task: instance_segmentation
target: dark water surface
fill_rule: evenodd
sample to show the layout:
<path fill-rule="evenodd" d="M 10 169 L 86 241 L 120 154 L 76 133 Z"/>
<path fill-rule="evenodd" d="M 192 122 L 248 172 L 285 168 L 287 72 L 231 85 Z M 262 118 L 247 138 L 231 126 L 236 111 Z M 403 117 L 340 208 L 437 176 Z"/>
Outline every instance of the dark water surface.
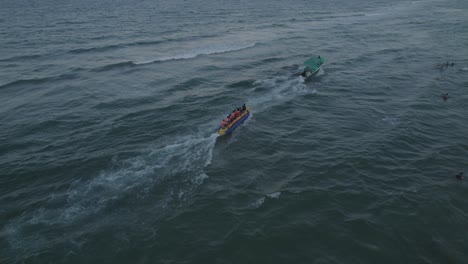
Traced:
<path fill-rule="evenodd" d="M 3 0 L 0 5 L 0 263 L 468 263 L 468 184 L 454 179 L 456 173 L 468 169 L 468 2 L 454 0 L 342 1 L 133 1 L 19 1 Z M 218 139 L 215 130 L 224 115 L 244 102 L 252 108 L 252 117 L 231 135 Z M 322 54 L 328 61 L 318 75 L 306 82 L 295 75 L 311 54 Z M 454 62 L 455 66 L 437 70 L 436 63 Z M 447 101 L 441 100 L 441 93 L 450 93 Z"/>

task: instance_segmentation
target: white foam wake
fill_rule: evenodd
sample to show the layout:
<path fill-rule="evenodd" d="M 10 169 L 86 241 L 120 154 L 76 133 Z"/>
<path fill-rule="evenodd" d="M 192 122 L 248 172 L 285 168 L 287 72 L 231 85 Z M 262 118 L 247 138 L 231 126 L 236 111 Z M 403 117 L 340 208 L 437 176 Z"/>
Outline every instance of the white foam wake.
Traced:
<path fill-rule="evenodd" d="M 255 87 L 251 89 L 248 104 L 257 112 L 259 112 L 282 103 L 300 95 L 312 94 L 317 92 L 305 86 L 303 77 L 297 76 L 292 78 L 290 77 L 280 76 L 282 77 L 275 77 L 267 79 L 259 80 L 254 83 Z"/>
<path fill-rule="evenodd" d="M 58 228 L 65 228 L 78 223 L 103 221 L 110 212 L 119 208 L 115 206 L 123 201 L 134 201 L 138 204 L 150 195 L 159 199 L 152 201 L 153 207 L 162 216 L 166 214 L 167 209 L 179 206 L 190 198 L 193 192 L 208 176 L 203 169 L 211 163 L 213 149 L 215 145 L 217 134 L 212 134 L 208 136 L 188 136 L 176 139 L 164 146 L 156 146 L 133 158 L 122 160 L 115 159 L 111 169 L 104 170 L 91 179 L 85 177 L 73 181 L 65 192 L 51 194 L 46 202 L 36 209 L 25 213 L 7 223 L 0 232 L 7 240 L 13 250 L 26 249 L 35 252 L 53 243 L 41 234 Z M 28 230 L 40 226 L 35 233 L 28 232 Z"/>

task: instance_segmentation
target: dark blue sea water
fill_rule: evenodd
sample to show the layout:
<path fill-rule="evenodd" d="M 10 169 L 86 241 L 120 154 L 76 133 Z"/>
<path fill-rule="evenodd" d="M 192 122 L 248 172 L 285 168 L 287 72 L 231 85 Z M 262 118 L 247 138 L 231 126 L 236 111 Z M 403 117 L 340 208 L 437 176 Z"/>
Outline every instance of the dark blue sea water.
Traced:
<path fill-rule="evenodd" d="M 197 1 L 127 0 L 111 1 L 1 0 L 0 5 L 0 263 L 468 263 L 468 182 L 455 180 L 454 174 L 468 170 L 468 2 L 463 0 L 329 1 L 203 0 Z M 252 108 L 252 116 L 230 136 L 217 137 L 216 130 L 223 116 L 244 103 Z M 297 75 L 306 59 L 318 53 L 327 59 L 324 68 L 307 82 Z M 436 65 L 448 62 L 455 64 L 439 69 Z M 444 92 L 450 94 L 446 102 L 440 97 Z"/>

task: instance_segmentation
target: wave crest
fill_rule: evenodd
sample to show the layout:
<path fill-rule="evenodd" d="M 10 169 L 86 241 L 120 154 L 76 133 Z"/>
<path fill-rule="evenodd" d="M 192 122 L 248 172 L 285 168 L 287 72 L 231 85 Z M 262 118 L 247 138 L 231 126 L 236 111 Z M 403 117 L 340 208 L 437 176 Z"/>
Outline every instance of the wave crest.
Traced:
<path fill-rule="evenodd" d="M 136 64 L 147 64 L 174 60 L 189 59 L 195 58 L 199 56 L 206 55 L 211 55 L 224 53 L 242 50 L 254 47 L 257 43 L 248 43 L 250 44 L 232 45 L 210 46 L 211 47 L 198 48 L 186 53 L 175 55 L 162 57 L 145 61 L 134 62 Z"/>
<path fill-rule="evenodd" d="M 39 84 L 51 81 L 55 81 L 68 79 L 72 79 L 76 77 L 76 74 L 62 74 L 62 75 L 47 77 L 41 78 L 27 79 L 23 79 L 17 80 L 1 85 L 0 84 L 0 89 L 3 89 L 15 86 L 19 86 L 30 85 Z"/>

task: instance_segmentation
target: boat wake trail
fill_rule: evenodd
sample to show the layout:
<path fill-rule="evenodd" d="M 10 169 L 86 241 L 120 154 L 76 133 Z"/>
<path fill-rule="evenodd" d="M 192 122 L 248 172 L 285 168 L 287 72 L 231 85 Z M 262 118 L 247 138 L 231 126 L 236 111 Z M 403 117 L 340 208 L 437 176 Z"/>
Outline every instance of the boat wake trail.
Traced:
<path fill-rule="evenodd" d="M 307 88 L 302 77 L 295 76 L 293 77 L 276 77 L 257 81 L 254 83 L 255 87 L 251 89 L 249 97 L 252 98 L 247 103 L 257 112 L 263 111 L 267 109 L 281 104 L 292 99 L 298 95 L 313 94 L 314 90 Z"/>
<path fill-rule="evenodd" d="M 130 225 L 139 218 L 137 210 L 121 212 L 125 207 L 121 207 L 122 203 L 134 205 L 151 204 L 151 219 L 156 222 L 169 215 L 173 209 L 182 206 L 190 200 L 195 190 L 208 176 L 203 169 L 211 163 L 213 149 L 215 145 L 217 134 L 190 136 L 174 139 L 165 145 L 156 145 L 146 150 L 136 157 L 122 160 L 116 158 L 112 161 L 111 168 L 103 171 L 96 176 L 90 178 L 85 176 L 70 183 L 68 189 L 59 193 L 51 193 L 38 208 L 24 213 L 8 222 L 0 232 L 0 237 L 7 241 L 13 257 L 19 252 L 29 252 L 32 256 L 51 246 L 62 246 L 70 240 L 79 240 L 83 236 L 87 236 L 82 232 L 67 232 L 67 237 L 57 241 L 56 235 L 77 225 L 88 226 L 89 232 L 96 228 L 109 225 Z"/>

